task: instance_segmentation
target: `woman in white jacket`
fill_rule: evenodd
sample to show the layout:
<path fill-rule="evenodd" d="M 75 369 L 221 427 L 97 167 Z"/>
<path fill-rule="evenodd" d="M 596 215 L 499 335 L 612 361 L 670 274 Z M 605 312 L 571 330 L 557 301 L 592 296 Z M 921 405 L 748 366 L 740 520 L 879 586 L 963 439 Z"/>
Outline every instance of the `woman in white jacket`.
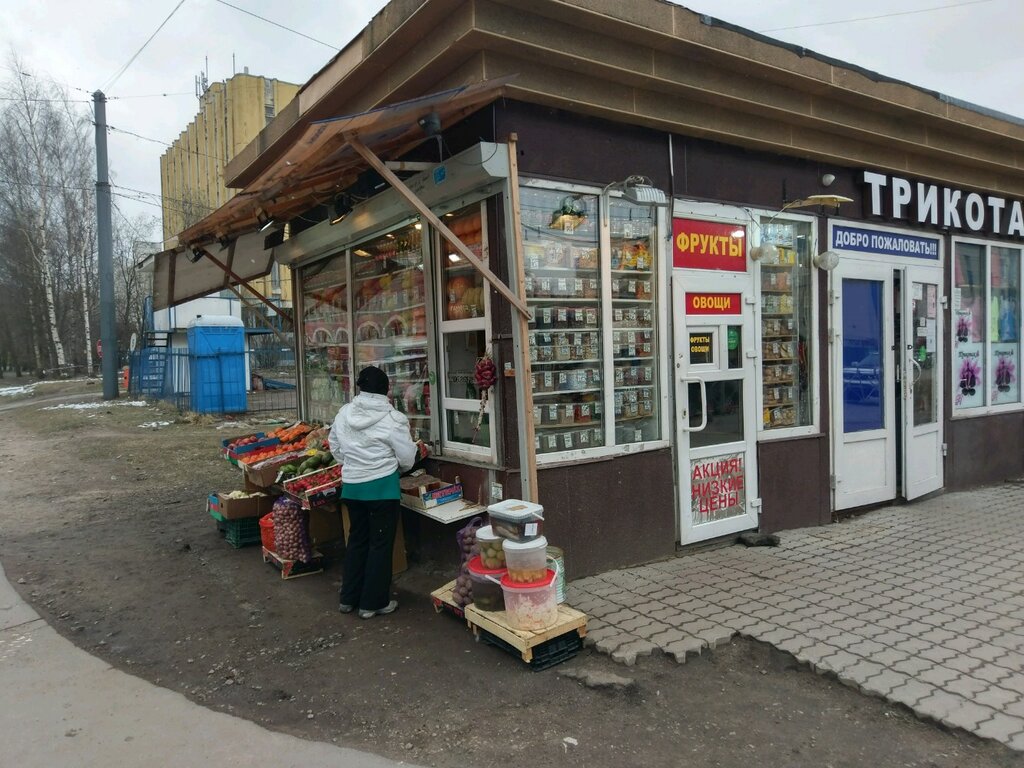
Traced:
<path fill-rule="evenodd" d="M 387 375 L 377 367 L 370 366 L 361 370 L 356 382 L 359 391 L 353 401 L 340 409 L 329 433 L 330 450 L 343 469 L 342 499 L 348 508 L 351 525 L 344 562 L 342 587 L 339 598 L 339 609 L 343 614 L 358 609 L 358 615 L 365 619 L 394 612 L 399 604 L 390 598 L 393 547 L 400 511 L 399 473 L 410 469 L 419 455 L 426 453 L 425 445 L 412 441 L 407 417 L 393 408 L 387 398 L 389 383 Z"/>

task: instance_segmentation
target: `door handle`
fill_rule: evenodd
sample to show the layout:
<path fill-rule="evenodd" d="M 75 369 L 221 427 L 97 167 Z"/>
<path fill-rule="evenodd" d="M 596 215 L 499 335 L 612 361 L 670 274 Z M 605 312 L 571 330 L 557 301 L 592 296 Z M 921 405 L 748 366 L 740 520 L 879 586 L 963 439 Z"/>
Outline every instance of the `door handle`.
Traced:
<path fill-rule="evenodd" d="M 686 422 L 682 427 L 683 431 L 694 432 L 699 432 L 704 430 L 707 425 L 707 407 L 706 386 L 703 379 L 695 377 L 681 377 L 680 381 L 684 383 L 696 383 L 699 385 L 701 402 L 701 422 L 699 427 L 693 428 L 689 426 L 689 413 L 691 409 L 688 403 L 686 418 Z"/>
<path fill-rule="evenodd" d="M 912 376 L 912 379 L 910 383 L 912 387 L 919 381 L 923 374 L 923 370 L 920 364 L 911 356 L 910 359 L 911 362 L 916 375 Z"/>

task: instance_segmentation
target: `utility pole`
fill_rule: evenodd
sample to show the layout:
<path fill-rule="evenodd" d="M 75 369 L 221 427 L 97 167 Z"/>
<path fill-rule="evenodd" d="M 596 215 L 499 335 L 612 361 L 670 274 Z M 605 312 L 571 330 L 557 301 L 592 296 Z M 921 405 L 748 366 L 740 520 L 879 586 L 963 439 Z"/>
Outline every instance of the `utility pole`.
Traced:
<path fill-rule="evenodd" d="M 104 400 L 116 399 L 118 395 L 118 378 L 117 374 L 119 354 L 116 332 L 111 205 L 111 194 L 108 174 L 107 131 L 105 112 L 106 97 L 102 91 L 97 90 L 93 95 L 96 133 L 96 161 L 97 169 L 96 198 L 100 303 L 100 336 L 102 348 L 102 375 Z"/>

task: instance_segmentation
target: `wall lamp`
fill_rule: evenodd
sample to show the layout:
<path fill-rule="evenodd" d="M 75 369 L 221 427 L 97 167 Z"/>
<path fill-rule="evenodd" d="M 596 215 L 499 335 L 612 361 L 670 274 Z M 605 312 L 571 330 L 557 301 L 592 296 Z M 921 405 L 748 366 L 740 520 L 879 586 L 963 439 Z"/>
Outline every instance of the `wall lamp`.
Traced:
<path fill-rule="evenodd" d="M 351 197 L 346 194 L 341 194 L 335 197 L 332 205 L 333 209 L 333 214 L 330 220 L 330 225 L 335 225 L 341 222 L 353 211 L 353 207 Z"/>
<path fill-rule="evenodd" d="M 271 217 L 261 208 L 256 210 L 256 218 L 259 232 L 263 232 L 276 224 L 275 219 Z"/>
<path fill-rule="evenodd" d="M 637 205 L 647 205 L 659 207 L 665 207 L 670 204 L 664 191 L 655 186 L 649 178 L 641 175 L 632 175 L 620 182 L 615 182 L 606 186 L 603 191 L 605 194 L 613 190 L 621 190 L 624 200 Z"/>
<path fill-rule="evenodd" d="M 768 226 L 777 218 L 787 211 L 799 208 L 818 207 L 821 212 L 827 207 L 832 207 L 837 213 L 842 203 L 853 202 L 851 198 L 834 194 L 817 194 L 785 202 L 782 208 L 763 224 L 752 218 L 762 232 Z M 827 270 L 832 270 L 838 265 L 839 255 L 836 251 L 828 250 L 813 257 L 812 261 L 816 267 Z M 752 260 L 757 261 L 772 256 L 776 249 L 775 245 L 762 240 L 760 244 L 750 249 L 750 256 Z"/>

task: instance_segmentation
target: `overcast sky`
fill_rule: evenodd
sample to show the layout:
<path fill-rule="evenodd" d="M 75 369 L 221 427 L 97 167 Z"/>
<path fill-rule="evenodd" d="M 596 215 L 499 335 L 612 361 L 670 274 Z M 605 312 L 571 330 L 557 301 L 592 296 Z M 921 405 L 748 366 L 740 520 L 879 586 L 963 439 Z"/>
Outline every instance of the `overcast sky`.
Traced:
<path fill-rule="evenodd" d="M 225 79 L 248 65 L 250 72 L 304 84 L 333 54 L 332 49 L 229 7 L 220 0 L 186 0 L 140 55 L 111 86 L 109 82 L 172 11 L 179 0 L 91 0 L 4 0 L 0 40 L 5 50 L 14 50 L 31 73 L 51 78 L 67 86 L 73 98 L 88 100 L 92 91 L 102 87 L 111 99 L 106 113 L 109 125 L 161 142 L 172 142 L 196 114 L 195 79 L 205 68 L 211 81 Z M 789 0 L 680 0 L 686 7 L 812 50 L 979 105 L 1024 117 L 1024 48 L 1019 41 L 1024 25 L 1024 3 L 1020 0 L 821 0 L 814 4 Z M 386 4 L 385 0 L 229 0 L 233 4 L 337 48 L 343 47 Z M 159 216 L 159 161 L 164 145 L 113 131 L 108 142 L 114 184 L 149 193 L 150 205 L 116 196 L 115 203 L 129 216 L 141 213 Z M 7 68 L 0 70 L 0 79 L 13 75 Z M 114 192 L 143 197 L 124 188 Z"/>

